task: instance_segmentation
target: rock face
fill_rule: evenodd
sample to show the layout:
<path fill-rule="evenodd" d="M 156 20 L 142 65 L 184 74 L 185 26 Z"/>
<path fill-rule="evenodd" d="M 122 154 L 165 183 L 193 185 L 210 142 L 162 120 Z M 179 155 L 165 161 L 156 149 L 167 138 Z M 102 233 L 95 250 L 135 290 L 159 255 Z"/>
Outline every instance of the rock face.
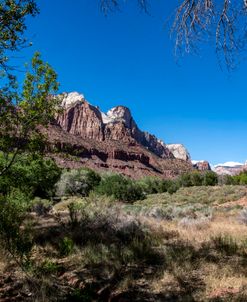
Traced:
<path fill-rule="evenodd" d="M 211 167 L 208 161 L 192 161 L 192 162 L 194 169 L 201 171 L 211 171 Z"/>
<path fill-rule="evenodd" d="M 155 136 L 140 130 L 134 120 L 129 109 L 123 106 L 118 106 L 111 109 L 106 114 L 102 112 L 96 107 L 91 105 L 85 100 L 84 96 L 74 91 L 73 93 L 63 94 L 62 105 L 64 109 L 63 113 L 56 117 L 58 125 L 62 127 L 62 129 L 74 135 L 77 135 L 84 138 L 94 139 L 100 141 L 114 140 L 140 144 L 158 156 L 164 158 L 174 158 L 173 154 L 162 141 L 158 140 Z"/>
<path fill-rule="evenodd" d="M 190 161 L 191 159 L 189 152 L 187 150 L 184 145 L 180 144 L 167 144 L 166 147 L 171 151 L 175 158 L 181 159 L 186 161 Z"/>
<path fill-rule="evenodd" d="M 62 101 L 63 112 L 57 116 L 57 122 L 66 132 L 83 137 L 94 139 L 100 141 L 104 141 L 104 133 L 102 127 L 102 120 L 101 115 L 99 111 L 96 107 L 92 106 L 85 100 L 84 96 L 75 92 L 68 94 L 64 94 L 64 97 Z"/>
<path fill-rule="evenodd" d="M 233 162 L 227 162 L 223 164 L 219 164 L 215 166 L 214 165 L 214 170 L 217 174 L 222 175 L 236 175 L 245 170 L 247 170 L 247 162 L 243 163 Z"/>
<path fill-rule="evenodd" d="M 176 176 L 192 169 L 191 162 L 188 160 L 189 156 L 182 157 L 186 160 L 176 158 L 164 142 L 158 140 L 155 136 L 140 130 L 133 118 L 129 109 L 123 106 L 118 106 L 113 108 L 106 113 L 101 112 L 99 108 L 86 101 L 84 96 L 76 92 L 71 93 L 65 93 L 61 95 L 62 101 L 62 109 L 48 129 L 42 130 L 48 138 L 47 153 L 56 160 L 60 166 L 70 168 L 78 168 L 84 166 L 99 170 L 109 170 L 118 172 L 129 176 L 133 178 L 139 178 L 145 176 L 157 176 L 167 178 Z"/>

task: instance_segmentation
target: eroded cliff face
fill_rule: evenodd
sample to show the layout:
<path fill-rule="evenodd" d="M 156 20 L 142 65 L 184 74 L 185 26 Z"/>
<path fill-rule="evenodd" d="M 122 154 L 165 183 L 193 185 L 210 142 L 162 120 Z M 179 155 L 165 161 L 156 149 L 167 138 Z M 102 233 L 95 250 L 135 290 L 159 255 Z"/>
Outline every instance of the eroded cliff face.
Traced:
<path fill-rule="evenodd" d="M 62 128 L 64 130 L 74 135 L 77 135 L 86 138 L 94 139 L 100 141 L 104 141 L 104 130 L 102 126 L 103 123 L 100 111 L 96 107 L 92 106 L 85 100 L 84 96 L 77 93 L 71 93 L 69 94 L 65 94 L 62 102 L 63 112 L 56 117 L 57 122 Z"/>
<path fill-rule="evenodd" d="M 108 170 L 118 172 L 133 178 L 139 178 L 145 176 L 157 176 L 167 178 L 174 177 L 192 169 L 192 165 L 190 161 L 176 158 L 173 154 L 167 147 L 165 143 L 157 139 L 154 135 L 141 131 L 134 120 L 129 109 L 123 106 L 118 106 L 113 108 L 106 113 L 101 112 L 99 108 L 86 101 L 84 96 L 76 92 L 71 93 L 65 93 L 61 95 L 62 101 L 62 108 L 61 112 L 55 119 L 54 124 L 50 125 L 48 129 L 43 129 L 49 141 L 47 148 L 47 153 L 56 160 L 61 167 L 72 168 L 89 167 L 97 170 Z"/>
<path fill-rule="evenodd" d="M 196 170 L 203 171 L 211 171 L 211 167 L 208 161 L 191 161 L 193 162 L 193 166 Z"/>
<path fill-rule="evenodd" d="M 157 139 L 154 135 L 141 131 L 134 120 L 129 109 L 123 106 L 118 106 L 111 109 L 106 114 L 101 112 L 97 107 L 91 105 L 86 101 L 84 96 L 75 92 L 73 93 L 63 94 L 63 99 L 62 103 L 63 111 L 56 119 L 59 126 L 64 130 L 72 134 L 85 138 L 94 139 L 98 141 L 102 141 L 115 140 L 133 144 L 137 143 L 143 146 L 161 158 L 174 158 L 173 153 L 166 147 L 165 143 Z"/>

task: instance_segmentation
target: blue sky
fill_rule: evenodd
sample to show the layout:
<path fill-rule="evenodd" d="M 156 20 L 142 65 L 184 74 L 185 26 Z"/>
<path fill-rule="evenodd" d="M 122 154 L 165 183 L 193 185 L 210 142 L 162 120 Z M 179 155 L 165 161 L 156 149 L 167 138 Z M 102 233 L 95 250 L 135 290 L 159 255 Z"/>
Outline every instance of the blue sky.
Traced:
<path fill-rule="evenodd" d="M 174 1 L 155 0 L 150 8 L 150 15 L 143 14 L 133 2 L 126 6 L 119 12 L 112 13 L 105 17 L 100 11 L 96 0 L 73 0 L 73 6 L 69 0 L 38 1 L 41 12 L 36 18 L 28 20 L 28 35 L 33 42 L 33 46 L 23 52 L 23 61 L 30 59 L 34 51 L 39 50 L 43 56 L 57 71 L 61 85 L 60 91 L 77 91 L 83 93 L 91 104 L 100 106 L 103 112 L 117 105 L 124 105 L 130 108 L 134 117 L 141 129 L 146 130 L 162 139 L 167 143 L 183 143 L 188 149 L 193 159 L 206 159 L 214 164 L 227 161 L 237 161 L 244 162 L 247 158 L 247 115 L 246 62 L 243 62 L 237 70 L 230 74 L 221 71 L 217 62 L 213 46 L 202 47 L 201 56 L 186 56 L 177 63 L 173 55 L 173 44 L 169 37 L 168 29 L 164 26 L 166 19 L 174 10 Z"/>

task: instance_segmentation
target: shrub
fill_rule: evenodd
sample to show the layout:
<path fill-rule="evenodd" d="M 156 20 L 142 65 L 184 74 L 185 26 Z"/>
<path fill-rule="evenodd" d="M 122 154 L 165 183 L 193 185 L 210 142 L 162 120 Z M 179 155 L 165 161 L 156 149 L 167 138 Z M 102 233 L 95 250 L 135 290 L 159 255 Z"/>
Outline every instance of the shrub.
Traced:
<path fill-rule="evenodd" d="M 71 196 L 73 195 L 88 196 L 90 192 L 91 191 L 99 184 L 101 177 L 95 172 L 89 169 L 83 169 L 72 170 L 63 172 L 59 181 L 57 182 L 56 187 L 56 195 L 59 196 Z"/>
<path fill-rule="evenodd" d="M 67 237 L 64 237 L 61 241 L 59 245 L 60 254 L 63 256 L 67 256 L 71 254 L 74 248 L 74 244 L 73 240 Z"/>
<path fill-rule="evenodd" d="M 58 180 L 61 174 L 61 170 L 52 159 L 45 159 L 38 155 L 24 155 L 19 156 L 11 167 L 6 174 L 0 177 L 0 191 L 6 194 L 11 191 L 12 187 L 19 188 L 23 192 L 31 196 L 38 196 L 44 198 L 48 197 L 53 193 L 54 185 Z M 0 165 L 4 165 L 4 160 L 1 155 L 0 160 Z"/>
<path fill-rule="evenodd" d="M 41 264 L 41 265 L 36 268 L 36 273 L 42 273 L 40 274 L 45 275 L 56 274 L 59 270 L 59 268 L 58 264 L 57 264 L 52 261 L 48 259 L 44 260 Z"/>
<path fill-rule="evenodd" d="M 191 178 L 192 186 L 202 186 L 203 184 L 203 176 L 201 172 L 197 171 L 193 171 L 191 174 Z"/>
<path fill-rule="evenodd" d="M 178 191 L 180 187 L 178 182 L 176 181 L 171 181 L 167 183 L 167 191 L 169 194 L 173 194 L 177 192 Z"/>
<path fill-rule="evenodd" d="M 116 175 L 108 175 L 103 178 L 102 179 L 97 189 L 97 193 L 104 195 L 111 196 L 115 199 L 122 201 L 128 201 L 126 202 L 132 201 L 139 200 L 144 198 L 144 194 L 141 186 L 136 182 L 130 179 L 118 174 L 114 174 Z"/>
<path fill-rule="evenodd" d="M 236 241 L 232 236 L 228 235 L 219 235 L 217 236 L 216 236 L 211 239 L 216 249 L 222 253 L 223 253 L 230 256 L 236 254 L 239 248 L 239 247 Z"/>
<path fill-rule="evenodd" d="M 179 188 L 181 185 L 179 181 L 175 180 L 167 179 L 163 179 L 155 177 L 146 177 L 138 181 L 138 183 L 141 187 L 145 195 L 146 194 L 152 194 L 169 192 L 171 194 L 175 193 Z"/>
<path fill-rule="evenodd" d="M 213 186 L 217 185 L 218 181 L 218 178 L 216 173 L 212 171 L 206 171 L 204 174 L 203 181 L 203 185 L 208 186 Z"/>
<path fill-rule="evenodd" d="M 145 177 L 138 181 L 138 183 L 141 187 L 144 193 L 145 192 L 147 194 L 153 194 L 165 192 L 166 190 L 163 185 L 163 180 L 156 177 Z"/>
<path fill-rule="evenodd" d="M 38 197 L 37 197 L 33 199 L 30 205 L 31 206 L 31 210 L 35 212 L 39 216 L 47 214 L 52 208 L 52 203 L 51 201 L 46 199 L 42 199 Z"/>
<path fill-rule="evenodd" d="M 235 184 L 234 178 L 230 175 L 218 175 L 218 184 L 221 185 L 231 185 Z"/>
<path fill-rule="evenodd" d="M 180 176 L 177 180 L 179 184 L 179 186 L 183 187 L 200 186 L 204 185 L 209 186 L 214 186 L 218 184 L 218 178 L 216 173 L 212 171 L 201 172 L 197 171 L 193 171 L 191 172 L 185 173 Z"/>
<path fill-rule="evenodd" d="M 209 227 L 210 218 L 208 217 L 203 216 L 195 218 L 185 217 L 180 220 L 178 224 L 180 227 L 187 228 L 204 229 Z"/>
<path fill-rule="evenodd" d="M 185 187 L 189 187 L 193 185 L 191 177 L 191 174 L 189 173 L 185 173 L 181 175 L 178 180 L 180 186 Z"/>
<path fill-rule="evenodd" d="M 233 176 L 233 178 L 234 184 L 245 185 L 247 184 L 247 171 L 245 171 L 241 172 L 239 175 Z"/>
<path fill-rule="evenodd" d="M 23 267 L 29 262 L 30 257 L 33 245 L 30 226 L 24 222 L 27 216 L 26 216 L 28 205 L 29 200 L 26 195 L 18 190 L 14 190 L 7 196 L 1 196 L 0 199 L 1 208 L 0 213 L 0 238 L 1 244 L 5 251 L 9 254 L 15 259 L 17 263 Z"/>

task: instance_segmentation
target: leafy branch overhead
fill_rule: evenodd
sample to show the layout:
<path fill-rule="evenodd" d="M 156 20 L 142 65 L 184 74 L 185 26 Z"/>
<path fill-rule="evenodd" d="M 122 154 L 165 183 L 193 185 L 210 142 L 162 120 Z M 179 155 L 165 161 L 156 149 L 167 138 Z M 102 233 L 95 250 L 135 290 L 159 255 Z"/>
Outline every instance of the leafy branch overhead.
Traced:
<path fill-rule="evenodd" d="M 23 36 L 26 29 L 26 25 L 25 21 L 28 16 L 34 16 L 38 13 L 38 9 L 36 3 L 32 0 L 18 0 L 20 1 L 12 0 L 1 0 L 0 3 L 0 66 L 2 75 L 6 75 L 12 76 L 9 74 L 9 70 L 14 68 L 9 66 L 10 54 L 9 52 L 17 51 L 24 47 L 28 45 L 27 39 Z"/>
<path fill-rule="evenodd" d="M 229 70 L 235 67 L 239 60 L 239 56 L 245 49 L 247 30 L 246 14 L 247 4 L 247 0 L 197 0 L 180 0 L 174 1 L 174 12 L 175 14 L 171 28 L 171 32 L 174 39 L 176 56 L 180 56 L 184 53 L 198 52 L 199 45 L 202 43 L 208 43 L 214 47 L 221 66 L 225 65 Z M 119 8 L 128 1 L 114 0 L 99 0 L 101 8 L 105 14 Z M 154 1 L 148 0 L 135 0 L 146 13 Z"/>

